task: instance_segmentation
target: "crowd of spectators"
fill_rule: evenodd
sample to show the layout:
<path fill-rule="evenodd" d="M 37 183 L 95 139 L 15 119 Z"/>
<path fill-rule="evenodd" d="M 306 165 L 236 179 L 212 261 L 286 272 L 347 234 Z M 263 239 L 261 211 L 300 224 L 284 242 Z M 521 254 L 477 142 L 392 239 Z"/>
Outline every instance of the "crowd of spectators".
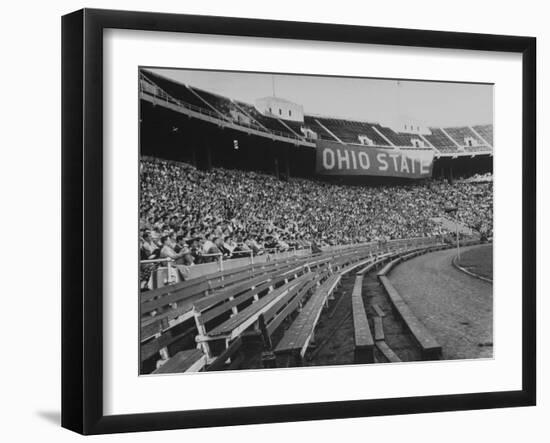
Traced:
<path fill-rule="evenodd" d="M 433 218 L 447 216 L 444 209 L 450 205 L 458 208 L 457 214 L 450 216 L 488 237 L 492 235 L 492 183 L 460 183 L 450 184 L 445 180 L 432 180 L 402 185 L 368 186 L 336 184 L 316 179 L 292 178 L 284 181 L 267 174 L 248 171 L 214 168 L 209 171 L 200 170 L 189 164 L 149 158 L 141 160 L 140 177 L 140 251 L 142 260 L 169 257 L 186 266 L 217 260 L 221 256 L 228 258 L 262 254 L 271 251 L 284 251 L 292 248 L 357 243 L 378 240 L 433 236 L 445 234 Z"/>

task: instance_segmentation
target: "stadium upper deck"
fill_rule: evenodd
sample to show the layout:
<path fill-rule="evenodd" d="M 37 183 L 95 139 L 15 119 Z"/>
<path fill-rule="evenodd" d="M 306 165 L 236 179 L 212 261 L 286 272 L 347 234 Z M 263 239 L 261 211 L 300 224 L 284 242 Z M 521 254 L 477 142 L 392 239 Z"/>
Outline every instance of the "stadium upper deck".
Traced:
<path fill-rule="evenodd" d="M 483 125 L 439 128 L 429 127 L 430 134 L 398 132 L 379 123 L 305 115 L 303 122 L 299 122 L 262 114 L 255 106 L 174 81 L 148 71 L 141 71 L 140 76 L 140 97 L 152 103 L 164 105 L 187 115 L 244 132 L 298 145 L 314 147 L 317 138 L 343 143 L 391 149 L 433 149 L 437 157 L 449 157 L 493 155 L 493 125 Z"/>

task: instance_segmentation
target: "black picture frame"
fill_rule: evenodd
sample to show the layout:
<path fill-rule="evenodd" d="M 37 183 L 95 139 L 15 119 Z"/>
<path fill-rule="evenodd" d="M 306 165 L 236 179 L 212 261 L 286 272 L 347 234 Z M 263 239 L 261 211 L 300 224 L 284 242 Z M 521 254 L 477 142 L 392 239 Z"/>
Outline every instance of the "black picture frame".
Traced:
<path fill-rule="evenodd" d="M 221 17 L 84 9 L 62 17 L 62 337 L 62 426 L 83 434 L 94 434 L 293 421 L 524 406 L 535 405 L 536 401 L 536 60 L 536 38 L 525 37 L 432 31 Z M 523 131 L 522 150 L 523 239 L 522 250 L 522 389 L 513 391 L 281 405 L 105 416 L 103 410 L 103 337 L 102 332 L 103 196 L 103 122 L 103 31 L 107 28 L 308 40 L 508 52 L 522 54 L 523 77 L 522 118 Z"/>

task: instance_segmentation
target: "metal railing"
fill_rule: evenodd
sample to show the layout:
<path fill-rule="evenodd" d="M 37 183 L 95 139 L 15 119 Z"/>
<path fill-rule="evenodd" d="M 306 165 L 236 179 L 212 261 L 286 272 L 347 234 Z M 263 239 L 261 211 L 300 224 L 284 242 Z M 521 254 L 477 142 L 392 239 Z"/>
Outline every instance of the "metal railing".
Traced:
<path fill-rule="evenodd" d="M 141 266 L 158 264 L 159 266 L 154 272 L 158 273 L 153 279 L 152 288 L 173 284 L 182 280 L 179 270 L 185 270 L 185 280 L 189 280 L 213 273 L 237 268 L 252 264 L 287 258 L 298 255 L 309 255 L 313 252 L 311 246 L 303 248 L 293 247 L 281 252 L 279 248 L 267 248 L 256 254 L 252 251 L 238 251 L 227 257 L 221 253 L 207 254 L 202 254 L 201 257 L 211 258 L 215 256 L 215 260 L 207 263 L 188 265 L 179 265 L 176 260 L 169 258 L 163 258 L 139 261 Z M 323 253 L 327 253 L 370 246 L 374 252 L 389 247 L 396 248 L 402 246 L 413 246 L 428 245 L 440 241 L 440 237 L 419 237 L 416 238 L 366 242 L 351 244 L 328 246 L 324 246 L 320 248 Z M 159 282 L 159 270 L 161 273 Z"/>
<path fill-rule="evenodd" d="M 211 111 L 201 107 L 187 103 L 173 97 L 167 93 L 161 88 L 150 81 L 142 78 L 140 81 L 140 92 L 151 96 L 156 100 L 162 100 L 168 103 L 185 108 L 199 114 L 201 114 L 220 121 L 219 124 L 229 124 L 255 130 L 267 134 L 289 139 L 300 141 L 305 141 L 306 137 L 300 137 L 293 134 L 265 128 L 264 126 L 258 125 L 248 124 L 245 122 L 238 122 L 220 112 Z"/>
<path fill-rule="evenodd" d="M 245 265 L 280 259 L 298 255 L 305 255 L 311 253 L 311 247 L 305 248 L 290 248 L 281 252 L 279 248 L 271 248 L 263 249 L 257 253 L 253 251 L 238 251 L 228 256 L 224 256 L 221 252 L 210 254 L 201 254 L 200 258 L 215 258 L 215 260 L 209 262 L 197 264 L 187 265 L 177 263 L 177 259 L 173 259 L 168 257 L 163 258 L 142 260 L 140 262 L 141 267 L 149 265 L 158 265 L 152 272 L 158 275 L 149 278 L 148 284 L 152 284 L 153 288 L 176 283 L 182 280 L 179 272 L 175 271 L 185 269 L 187 279 L 195 278 L 212 273 L 240 267 Z M 161 280 L 159 281 L 159 272 Z"/>

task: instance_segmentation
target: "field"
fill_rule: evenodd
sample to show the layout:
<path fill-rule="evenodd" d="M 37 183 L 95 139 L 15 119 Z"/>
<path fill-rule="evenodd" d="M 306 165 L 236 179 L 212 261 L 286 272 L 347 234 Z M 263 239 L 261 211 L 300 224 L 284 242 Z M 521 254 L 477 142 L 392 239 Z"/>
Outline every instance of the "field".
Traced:
<path fill-rule="evenodd" d="M 451 264 L 456 252 L 455 248 L 418 257 L 398 266 L 389 277 L 419 320 L 428 328 L 443 348 L 443 359 L 491 358 L 493 350 L 493 290 L 492 283 L 480 280 L 459 270 Z M 491 257 L 492 246 L 473 246 L 463 249 L 464 257 Z"/>
<path fill-rule="evenodd" d="M 491 244 L 476 248 L 465 251 L 461 254 L 461 258 L 459 262 L 459 265 L 476 274 L 492 280 L 493 276 L 493 248 Z"/>

